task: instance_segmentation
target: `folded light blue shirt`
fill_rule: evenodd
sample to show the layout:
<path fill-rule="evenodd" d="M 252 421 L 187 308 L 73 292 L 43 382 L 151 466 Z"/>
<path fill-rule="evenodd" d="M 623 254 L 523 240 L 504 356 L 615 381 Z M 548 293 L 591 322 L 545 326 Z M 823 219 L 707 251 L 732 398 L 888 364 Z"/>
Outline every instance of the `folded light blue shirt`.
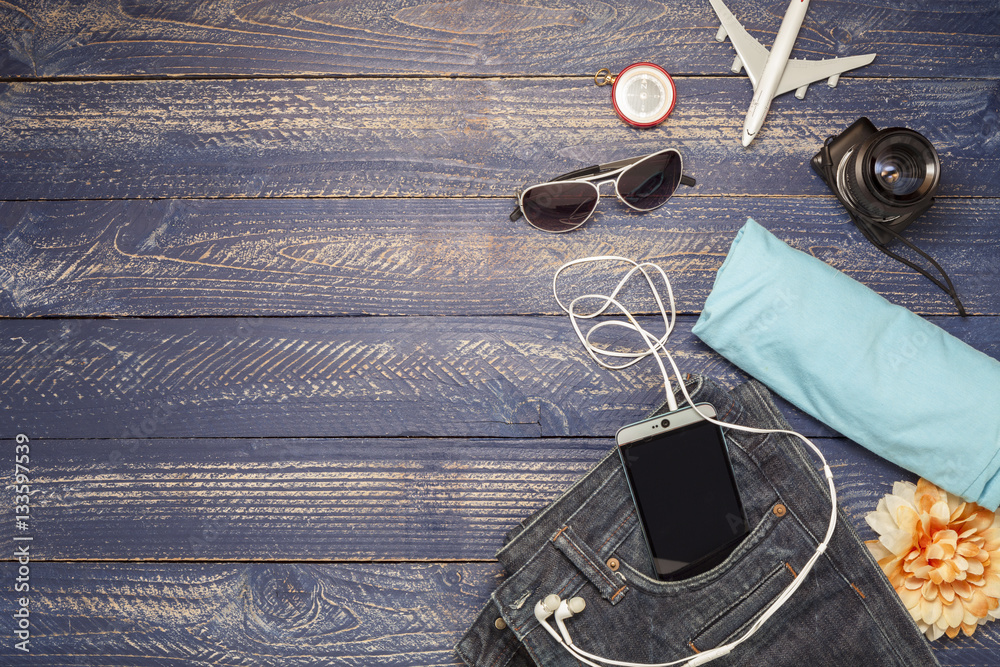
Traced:
<path fill-rule="evenodd" d="M 737 234 L 693 332 L 715 350 L 799 408 L 877 454 L 959 496 L 995 511 L 1000 503 L 1000 363 L 906 309 L 888 302 L 878 294 L 814 257 L 789 247 L 751 219 Z"/>

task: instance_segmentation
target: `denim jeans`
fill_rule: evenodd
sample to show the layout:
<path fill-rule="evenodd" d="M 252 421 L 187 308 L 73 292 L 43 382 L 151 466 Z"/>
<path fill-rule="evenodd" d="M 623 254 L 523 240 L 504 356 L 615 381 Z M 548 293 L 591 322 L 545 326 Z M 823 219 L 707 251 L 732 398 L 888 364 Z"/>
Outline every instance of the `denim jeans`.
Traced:
<path fill-rule="evenodd" d="M 618 456 L 614 450 L 557 500 L 512 530 L 497 556 L 508 574 L 457 648 L 458 655 L 471 667 L 576 667 L 580 664 L 541 627 L 533 614 L 536 602 L 553 592 L 563 598 L 582 596 L 587 609 L 566 621 L 575 644 L 585 651 L 613 659 L 635 662 L 667 662 L 737 639 L 798 573 L 826 532 L 830 514 L 829 496 L 813 455 L 794 436 L 754 434 L 725 430 L 735 474 L 752 531 L 719 566 L 685 580 L 666 582 L 655 579 Z M 711 664 L 758 666 L 914 666 L 938 664 L 928 645 L 868 551 L 841 512 L 831 544 L 793 596 L 753 637 Z M 762 385 L 753 380 L 728 393 L 709 379 L 689 376 L 687 383 L 694 400 L 712 403 L 722 421 L 766 428 L 789 428 Z"/>

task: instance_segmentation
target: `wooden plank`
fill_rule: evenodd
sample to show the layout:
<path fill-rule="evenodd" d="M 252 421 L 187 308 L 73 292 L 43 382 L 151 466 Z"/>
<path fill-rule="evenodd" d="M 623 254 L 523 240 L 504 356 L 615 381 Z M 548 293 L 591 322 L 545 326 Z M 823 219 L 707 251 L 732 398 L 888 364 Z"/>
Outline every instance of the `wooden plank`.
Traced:
<path fill-rule="evenodd" d="M 31 508 L 26 530 L 15 531 L 14 520 L 0 523 L 0 536 L 10 545 L 14 535 L 30 535 L 33 560 L 290 561 L 480 560 L 493 558 L 507 531 L 534 512 L 550 504 L 614 448 L 612 438 L 536 439 L 190 439 L 134 440 L 33 440 L 30 444 Z M 897 480 L 915 481 L 916 477 L 848 440 L 816 439 L 834 471 L 840 505 L 864 539 L 876 538 L 863 519 Z M 3 484 L 13 484 L 13 469 L 5 469 Z"/>
<path fill-rule="evenodd" d="M 937 146 L 943 160 L 941 195 L 1000 196 L 1000 153 L 983 149 L 1000 138 L 1000 80 L 865 79 L 848 81 L 835 91 L 821 85 L 806 102 L 780 97 L 772 107 L 760 138 L 747 151 L 737 141 L 752 90 L 745 78 L 678 78 L 679 103 L 669 121 L 657 128 L 643 131 L 628 127 L 613 114 L 608 90 L 594 87 L 592 77 L 556 78 L 143 81 L 0 83 L 0 173 L 3 200 L 161 198 L 169 197 L 510 196 L 515 189 L 584 165 L 673 146 L 684 152 L 686 167 L 700 182 L 689 194 L 734 194 L 829 195 L 829 191 L 807 164 L 826 139 L 866 113 L 879 125 L 905 125 L 923 132 Z"/>
<path fill-rule="evenodd" d="M 0 646 L 0 658 L 25 666 L 150 667 L 176 662 L 194 666 L 245 665 L 292 667 L 321 664 L 348 667 L 379 664 L 394 667 L 430 667 L 463 665 L 452 650 L 502 577 L 496 564 L 375 565 L 353 564 L 299 565 L 227 564 L 183 565 L 58 563 L 31 565 L 31 654 L 24 655 L 13 648 L 13 617 L 7 612 L 0 617 L 0 629 L 8 639 Z M 1000 623 L 979 626 L 972 638 L 942 639 L 932 645 L 942 666 L 975 667 L 992 664 L 1000 643 Z M 8 582 L 14 579 L 12 564 L 2 563 L 0 571 Z"/>
<path fill-rule="evenodd" d="M 268 561 L 449 560 L 492 559 L 508 530 L 558 497 L 613 447 L 612 439 L 499 439 L 477 440 L 433 439 L 196 439 L 31 441 L 31 490 L 30 530 L 34 560 L 235 560 Z M 0 523 L 0 533 L 13 545 L 14 520 Z M 4 469 L 4 484 L 13 483 L 12 470 Z"/>
<path fill-rule="evenodd" d="M 507 218 L 515 200 L 388 199 L 200 200 L 0 203 L 0 316 L 138 316 L 439 315 L 560 314 L 551 292 L 552 275 L 563 261 L 595 254 L 614 254 L 657 262 L 671 275 L 680 312 L 699 313 L 735 233 L 750 215 L 792 246 L 815 255 L 897 303 L 921 314 L 954 314 L 954 302 L 924 278 L 881 254 L 860 235 L 834 197 L 678 197 L 656 213 L 630 214 L 628 208 L 609 197 L 583 229 L 568 235 L 547 235 Z M 1000 243 L 992 222 L 1000 217 L 1000 199 L 942 198 L 905 234 L 947 269 L 970 313 L 1000 315 Z"/>
<path fill-rule="evenodd" d="M 713 41 L 719 22 L 707 2 L 695 0 L 619 3 L 613 9 L 595 0 L 518 4 L 487 0 L 340 2 L 177 3 L 166 0 L 114 3 L 92 0 L 74 3 L 71 10 L 39 0 L 0 4 L 0 77 L 107 76 L 243 76 L 305 74 L 527 74 L 542 75 L 591 74 L 601 67 L 622 67 L 633 62 L 653 59 L 677 73 L 723 73 L 733 61 L 731 46 Z M 817 58 L 875 52 L 880 55 L 860 76 L 996 77 L 1000 23 L 993 0 L 953 0 L 917 5 L 880 0 L 859 4 L 841 0 L 827 0 L 810 8 L 793 56 Z M 730 0 L 729 7 L 750 32 L 769 48 L 785 9 L 785 3 Z"/>
<path fill-rule="evenodd" d="M 498 583 L 500 571 L 496 564 L 409 564 L 375 565 L 242 564 L 222 565 L 53 564 L 31 563 L 30 655 L 15 650 L 12 613 L 3 613 L 0 627 L 5 639 L 0 648 L 0 662 L 28 666 L 72 665 L 140 667 L 169 664 L 200 665 L 270 665 L 281 666 L 330 665 L 449 666 L 460 664 L 452 649 Z M 0 564 L 0 570 L 8 582 L 16 578 L 16 564 Z"/>
<path fill-rule="evenodd" d="M 36 514 L 30 569 L 31 654 L 16 653 L 12 641 L 4 642 L 0 656 L 17 658 L 17 664 L 145 665 L 183 656 L 187 664 L 220 664 L 252 656 L 254 664 L 300 664 L 291 660 L 325 659 L 324 664 L 358 664 L 350 661 L 380 659 L 379 664 L 449 665 L 450 650 L 502 576 L 496 563 L 394 564 L 223 564 L 49 563 L 57 540 L 70 558 L 86 557 L 94 534 L 128 538 L 132 547 L 177 542 L 177 517 L 185 512 L 220 517 L 201 537 L 213 557 L 234 541 L 239 559 L 278 559 L 318 530 L 331 550 L 318 557 L 335 560 L 342 554 L 343 537 L 316 524 L 309 516 L 334 505 L 330 494 L 309 494 L 318 467 L 338 471 L 342 485 L 353 479 L 363 494 L 365 477 L 382 464 L 387 482 L 411 498 L 427 495 L 416 519 L 408 517 L 409 535 L 439 529 L 456 504 L 473 514 L 478 504 L 467 489 L 473 485 L 485 508 L 503 507 L 506 497 L 557 494 L 606 450 L 608 442 L 596 440 L 509 442 L 344 442 L 290 441 L 159 441 L 156 447 L 142 447 L 125 459 L 135 499 L 123 513 L 109 491 L 106 467 L 94 461 L 98 442 L 32 443 Z M 864 540 L 873 537 L 862 518 L 895 479 L 913 478 L 845 440 L 819 441 L 834 468 L 842 505 Z M 279 548 L 269 555 L 263 545 L 245 550 L 247 517 L 263 514 L 283 502 L 272 486 L 263 498 L 253 499 L 253 477 L 246 468 L 262 461 L 280 466 L 268 479 L 316 500 L 310 511 L 274 522 L 257 519 L 257 538 Z M 980 665 L 1000 644 L 996 623 L 978 629 L 974 637 L 934 644 L 943 665 Z M 379 554 L 398 541 L 401 528 L 374 521 L 375 512 L 363 511 L 353 518 L 351 544 L 359 543 L 366 524 L 379 532 Z M 187 470 L 198 460 L 206 465 L 196 473 L 215 497 L 206 504 Z M 222 461 L 228 458 L 243 470 L 241 484 L 227 483 Z M 471 533 L 450 528 L 441 543 L 474 544 Z M 496 525 L 480 548 L 495 548 L 506 526 Z M 180 502 L 168 500 L 177 481 L 192 482 Z M 15 580 L 17 563 L 7 559 L 0 567 L 8 581 Z M 7 613 L 0 622 L 0 633 L 13 637 L 13 617 Z M 521 506 L 521 517 L 536 508 L 530 499 Z M 104 557 L 141 557 L 118 550 Z"/>
<path fill-rule="evenodd" d="M 405 436 L 510 437 L 611 436 L 621 424 L 638 419 L 662 399 L 662 381 L 652 361 L 620 372 L 602 371 L 585 355 L 566 317 L 406 317 L 402 318 L 328 318 L 65 320 L 16 320 L 5 322 L 0 344 L 1 432 L 22 432 L 33 438 L 261 437 L 388 437 Z M 682 372 L 697 372 L 733 383 L 742 377 L 739 371 L 691 335 L 692 316 L 680 319 L 669 344 Z M 997 317 L 935 319 L 944 329 L 992 357 L 1000 359 L 1000 328 Z M 816 436 L 830 433 L 825 428 L 794 413 L 789 416 L 801 431 Z"/>

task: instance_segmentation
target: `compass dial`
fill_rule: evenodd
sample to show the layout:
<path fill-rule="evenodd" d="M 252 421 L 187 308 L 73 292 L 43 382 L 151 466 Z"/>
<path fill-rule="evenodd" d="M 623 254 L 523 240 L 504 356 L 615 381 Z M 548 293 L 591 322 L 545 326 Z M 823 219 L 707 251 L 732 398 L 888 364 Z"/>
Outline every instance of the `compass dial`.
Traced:
<path fill-rule="evenodd" d="M 626 122 L 637 127 L 652 127 L 664 121 L 673 109 L 676 99 L 676 89 L 670 76 L 661 68 L 650 63 L 636 63 L 623 70 L 616 78 L 612 92 L 613 102 L 617 113 Z"/>

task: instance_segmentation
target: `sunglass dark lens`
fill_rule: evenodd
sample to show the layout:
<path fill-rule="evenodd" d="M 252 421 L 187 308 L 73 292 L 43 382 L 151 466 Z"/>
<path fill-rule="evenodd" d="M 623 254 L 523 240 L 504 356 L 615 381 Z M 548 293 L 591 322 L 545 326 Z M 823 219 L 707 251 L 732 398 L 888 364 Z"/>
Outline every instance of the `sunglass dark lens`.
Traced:
<path fill-rule="evenodd" d="M 562 232 L 574 229 L 582 224 L 594 210 L 598 201 L 598 194 L 595 187 L 587 183 L 551 183 L 530 188 L 525 191 L 522 200 L 522 209 L 527 220 L 538 229 L 549 232 Z"/>
<path fill-rule="evenodd" d="M 682 171 L 681 159 L 678 153 L 669 151 L 649 158 L 629 168 L 622 173 L 618 181 L 618 191 L 622 198 L 633 207 L 643 210 L 651 210 L 663 205 L 672 195 L 680 182 Z"/>

